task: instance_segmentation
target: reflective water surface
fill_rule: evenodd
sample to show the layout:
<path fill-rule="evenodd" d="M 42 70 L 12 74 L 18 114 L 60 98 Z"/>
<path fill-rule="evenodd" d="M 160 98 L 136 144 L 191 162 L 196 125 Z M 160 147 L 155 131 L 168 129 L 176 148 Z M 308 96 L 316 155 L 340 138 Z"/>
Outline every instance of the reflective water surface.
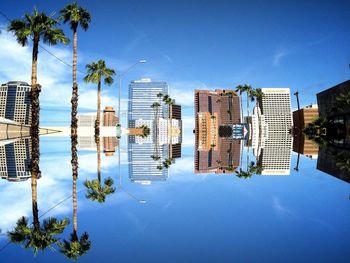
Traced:
<path fill-rule="evenodd" d="M 118 165 L 118 151 L 111 156 L 106 156 L 101 150 L 101 174 L 102 182 L 107 177 L 113 179 L 115 192 L 106 196 L 104 203 L 95 202 L 86 197 L 87 193 L 84 181 L 97 179 L 97 153 L 93 150 L 79 149 L 79 176 L 76 183 L 77 206 L 76 223 L 77 233 L 79 237 L 86 231 L 91 247 L 80 259 L 83 263 L 95 260 L 130 262 L 157 261 L 156 262 L 230 261 L 234 258 L 240 261 L 248 258 L 253 261 L 282 261 L 292 262 L 300 259 L 323 262 L 330 261 L 345 262 L 349 255 L 346 245 L 350 232 L 348 219 L 350 215 L 349 200 L 349 184 L 317 169 L 317 160 L 301 156 L 296 170 L 297 154 L 292 153 L 290 175 L 274 176 L 254 175 L 247 179 L 241 178 L 232 173 L 216 174 L 202 174 L 194 173 L 194 145 L 188 144 L 182 145 L 182 156 L 171 165 L 164 180 L 157 180 L 147 185 L 130 182 L 127 139 L 122 138 L 120 146 L 120 171 Z M 58 220 L 69 219 L 70 223 L 59 236 L 63 240 L 68 240 L 74 229 L 72 190 L 72 181 L 70 158 L 70 140 L 66 137 L 49 137 L 41 136 L 41 178 L 37 180 L 37 194 L 40 225 L 47 219 L 53 217 Z M 16 257 L 29 262 L 65 262 L 65 257 L 58 246 L 53 245 L 53 249 L 46 249 L 33 257 L 33 251 L 8 242 L 6 232 L 12 230 L 21 216 L 29 217 L 29 225 L 32 220 L 32 204 L 31 179 L 21 182 L 12 182 L 1 179 L 1 235 L 2 257 L 9 258 Z M 6 150 L 10 147 L 25 147 L 25 141 L 5 144 Z M 241 165 L 245 170 L 246 164 L 247 147 L 241 152 L 244 156 Z M 195 136 L 189 132 L 184 134 L 184 141 Z"/>

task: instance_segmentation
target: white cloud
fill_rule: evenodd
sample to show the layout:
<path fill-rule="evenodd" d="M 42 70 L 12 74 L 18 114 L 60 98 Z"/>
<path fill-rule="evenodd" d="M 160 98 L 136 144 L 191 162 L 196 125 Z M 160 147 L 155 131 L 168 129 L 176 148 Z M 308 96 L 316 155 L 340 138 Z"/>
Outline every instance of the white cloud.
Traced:
<path fill-rule="evenodd" d="M 66 107 L 70 107 L 71 89 L 71 67 L 65 65 L 44 50 L 40 49 L 38 61 L 38 81 L 42 86 L 42 91 L 40 96 L 41 106 L 55 106 Z M 0 83 L 5 83 L 11 80 L 20 80 L 30 83 L 31 73 L 31 45 L 23 47 L 18 44 L 12 34 L 7 32 L 0 33 L 0 59 L 2 67 L 0 74 Z M 97 102 L 97 88 L 91 84 L 87 85 L 81 80 L 79 83 L 79 107 L 95 109 Z M 71 49 L 67 46 L 62 45 L 53 47 L 41 44 L 48 50 L 67 63 L 71 63 L 72 53 Z M 109 87 L 102 86 L 101 107 L 109 105 L 117 106 L 116 97 L 108 94 L 115 92 Z M 83 76 L 79 73 L 78 79 Z M 114 88 L 115 84 L 110 87 Z M 83 55 L 81 51 L 79 54 Z"/>
<path fill-rule="evenodd" d="M 206 89 L 207 87 L 204 83 L 193 81 L 183 81 L 181 82 L 170 82 L 169 84 L 170 88 L 170 93 L 171 97 L 175 99 L 180 105 L 193 107 L 194 105 L 194 89 Z"/>
<path fill-rule="evenodd" d="M 276 51 L 274 55 L 273 56 L 273 65 L 276 66 L 280 65 L 282 59 L 286 57 L 288 53 L 288 51 L 284 49 L 279 49 L 281 50 Z"/>
<path fill-rule="evenodd" d="M 279 214 L 286 215 L 293 215 L 292 211 L 289 209 L 284 205 L 283 205 L 278 197 L 273 197 L 272 204 L 273 207 L 275 211 L 279 213 Z"/>

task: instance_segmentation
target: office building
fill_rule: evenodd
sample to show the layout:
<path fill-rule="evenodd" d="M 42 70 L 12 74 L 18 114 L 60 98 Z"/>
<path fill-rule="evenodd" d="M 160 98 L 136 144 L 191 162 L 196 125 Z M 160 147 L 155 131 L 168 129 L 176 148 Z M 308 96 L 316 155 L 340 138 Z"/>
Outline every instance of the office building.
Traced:
<path fill-rule="evenodd" d="M 341 163 L 345 161 L 350 159 L 350 150 L 342 149 L 341 150 L 338 148 L 333 146 L 329 146 L 325 148 L 320 148 L 320 149 L 317 161 L 317 169 L 332 176 L 341 180 L 345 182 L 350 183 L 350 172 L 346 169 L 342 169 L 342 164 Z"/>
<path fill-rule="evenodd" d="M 167 180 L 169 173 L 168 169 L 162 167 L 163 162 L 167 159 L 172 159 L 173 163 L 175 158 L 181 157 L 182 128 L 181 111 L 181 106 L 176 104 L 172 105 L 172 118 L 169 119 L 169 108 L 158 94 L 168 95 L 168 86 L 166 82 L 158 81 L 153 81 L 149 79 L 143 79 L 132 81 L 129 87 L 129 103 L 128 107 L 129 111 L 128 120 L 128 147 L 129 169 L 129 177 L 131 181 L 143 184 L 148 184 L 154 181 L 162 181 Z M 149 127 L 150 132 L 148 136 L 143 136 L 143 126 Z M 158 108 L 151 107 L 154 102 L 160 103 Z"/>
<path fill-rule="evenodd" d="M 261 125 L 264 137 L 260 140 L 263 144 L 258 151 L 254 151 L 258 154 L 258 161 L 263 167 L 262 175 L 290 175 L 290 168 L 292 144 L 291 130 L 293 125 L 292 120 L 291 107 L 290 92 L 289 88 L 264 88 L 262 89 L 263 96 L 257 100 L 260 108 L 259 118 L 265 122 Z"/>
<path fill-rule="evenodd" d="M 243 135 L 245 128 L 241 125 L 240 102 L 239 97 L 231 90 L 224 90 L 216 89 L 215 91 L 205 90 L 195 90 L 195 142 L 195 173 L 224 173 L 233 172 L 239 165 L 240 157 L 241 135 L 237 140 L 237 130 L 240 130 Z M 236 129 L 239 125 L 241 128 Z"/>
<path fill-rule="evenodd" d="M 333 87 L 317 94 L 317 98 L 319 113 L 319 115 L 325 117 L 332 122 L 336 123 L 338 127 L 343 125 L 343 128 L 341 128 L 336 131 L 337 135 L 337 139 L 333 141 L 333 144 L 338 146 L 338 147 L 350 149 L 350 110 L 349 103 L 344 100 L 342 107 L 335 107 L 336 98 L 341 98 L 341 96 L 348 95 L 350 94 L 350 79 Z"/>
<path fill-rule="evenodd" d="M 31 103 L 30 94 L 31 88 L 29 84 L 25 82 L 19 81 L 11 81 L 1 85 L 0 88 L 0 118 L 5 118 L 16 122 L 23 125 L 31 125 Z"/>
<path fill-rule="evenodd" d="M 31 177 L 30 169 L 31 157 L 31 143 L 30 138 L 22 138 L 24 139 L 10 140 L 0 141 L 0 177 L 9 181 L 16 182 L 20 181 L 24 181 Z"/>
<path fill-rule="evenodd" d="M 350 92 L 350 80 L 348 80 L 333 87 L 318 93 L 317 94 L 317 101 L 319 113 L 320 116 L 328 117 L 328 118 L 337 116 L 350 114 L 350 107 L 346 108 L 344 108 L 340 111 L 341 110 L 337 110 L 333 107 L 336 99 L 340 94 L 346 94 Z"/>
<path fill-rule="evenodd" d="M 155 102 L 159 102 L 162 100 L 156 96 L 160 93 L 164 95 L 168 95 L 168 83 L 161 81 L 153 81 L 150 79 L 133 80 L 129 86 L 129 92 L 128 117 L 129 121 L 141 119 L 146 120 L 155 120 L 156 116 L 155 110 L 150 107 Z M 166 118 L 167 114 L 167 106 L 164 105 L 163 104 L 159 110 L 159 116 L 165 118 Z M 131 124 L 129 127 L 133 126 Z"/>

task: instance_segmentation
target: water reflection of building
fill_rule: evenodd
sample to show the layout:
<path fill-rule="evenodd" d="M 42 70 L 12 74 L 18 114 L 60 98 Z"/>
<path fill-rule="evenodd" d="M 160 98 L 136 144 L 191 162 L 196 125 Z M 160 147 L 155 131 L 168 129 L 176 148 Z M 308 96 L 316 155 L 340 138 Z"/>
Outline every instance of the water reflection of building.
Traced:
<path fill-rule="evenodd" d="M 141 79 L 143 80 L 132 81 L 129 87 L 128 124 L 128 148 L 129 170 L 129 177 L 131 181 L 143 184 L 149 184 L 153 181 L 163 181 L 167 179 L 169 172 L 161 166 L 166 159 L 171 159 L 172 163 L 177 158 L 181 157 L 182 129 L 181 110 L 181 106 L 176 104 L 172 106 L 172 120 L 168 119 L 168 106 L 164 104 L 158 94 L 168 95 L 168 86 L 166 82 L 156 81 L 152 81 L 149 79 Z M 151 130 L 148 136 L 143 136 L 143 132 L 141 128 L 146 126 Z M 150 106 L 156 102 L 161 106 L 155 108 Z M 172 143 L 172 147 L 168 146 Z"/>
<path fill-rule="evenodd" d="M 2 179 L 6 179 L 9 181 L 14 181 L 14 182 L 27 180 L 31 176 L 30 172 L 30 168 L 29 168 L 31 160 L 30 154 L 31 150 L 31 145 L 30 138 L 22 138 L 24 139 L 12 140 L 0 141 L 0 175 Z"/>
<path fill-rule="evenodd" d="M 293 112 L 293 130 L 294 135 L 293 142 L 293 151 L 311 158 L 316 158 L 318 154 L 319 147 L 312 140 L 308 140 L 304 135 L 302 131 L 305 127 L 319 116 L 318 109 L 317 105 L 310 105 L 298 110 Z"/>
<path fill-rule="evenodd" d="M 7 83 L 0 86 L 0 118 L 5 118 L 16 122 L 20 124 L 27 125 L 31 125 L 31 105 L 30 94 L 31 88 L 29 84 L 25 82 L 19 81 L 11 81 Z"/>
<path fill-rule="evenodd" d="M 350 170 L 349 166 L 350 154 L 350 107 L 344 104 L 341 108 L 335 107 L 336 98 L 342 95 L 346 95 L 350 93 L 350 80 L 348 80 L 324 91 L 317 94 L 317 98 L 319 113 L 320 116 L 325 117 L 333 123 L 337 124 L 337 129 L 342 126 L 341 131 L 336 131 L 338 138 L 334 139 L 325 147 L 320 149 L 317 164 L 317 169 L 344 181 L 350 183 Z"/>
<path fill-rule="evenodd" d="M 101 122 L 101 126 L 106 127 L 115 127 L 119 120 L 115 113 L 115 110 L 110 106 L 106 106 L 100 116 Z M 94 127 L 95 125 L 96 117 L 96 113 L 84 113 L 78 115 L 78 127 Z"/>
<path fill-rule="evenodd" d="M 116 150 L 116 149 L 119 145 L 119 140 L 115 137 L 110 136 L 106 137 L 101 137 L 100 141 L 101 145 L 101 147 L 106 156 L 113 156 Z M 96 145 L 95 138 L 92 136 L 78 136 L 78 146 L 77 144 L 78 149 L 83 150 L 87 150 L 96 151 Z"/>
<path fill-rule="evenodd" d="M 346 182 L 350 183 L 350 174 L 349 170 L 342 168 L 342 161 L 345 161 L 344 163 L 345 165 L 346 160 L 350 160 L 350 151 L 348 150 L 342 150 L 336 147 L 330 146 L 329 146 L 325 148 L 320 148 L 320 149 L 317 162 L 317 169 L 335 177 Z"/>
<path fill-rule="evenodd" d="M 290 134 L 290 130 L 292 127 L 290 92 L 289 88 L 263 88 L 262 91 L 263 95 L 258 101 L 261 113 L 264 117 L 265 127 L 264 129 L 268 129 L 264 139 L 264 146 L 259 150 L 258 162 L 263 168 L 262 175 L 290 175 L 290 167 L 292 143 L 292 137 Z"/>
<path fill-rule="evenodd" d="M 195 156 L 195 173 L 207 173 L 211 172 L 220 173 L 233 172 L 239 166 L 240 158 L 241 138 L 237 139 L 237 128 L 243 134 L 244 127 L 241 125 L 240 100 L 233 90 L 220 90 L 218 89 L 214 91 L 206 90 L 195 90 L 195 139 L 196 143 Z"/>
<path fill-rule="evenodd" d="M 350 93 L 350 79 L 333 87 L 321 92 L 317 94 L 317 99 L 319 110 L 320 116 L 326 117 L 330 120 L 339 125 L 343 125 L 343 134 L 342 138 L 338 138 L 332 143 L 341 147 L 350 148 L 350 107 L 343 105 L 342 109 L 335 107 L 336 98 L 341 95 L 345 95 Z"/>

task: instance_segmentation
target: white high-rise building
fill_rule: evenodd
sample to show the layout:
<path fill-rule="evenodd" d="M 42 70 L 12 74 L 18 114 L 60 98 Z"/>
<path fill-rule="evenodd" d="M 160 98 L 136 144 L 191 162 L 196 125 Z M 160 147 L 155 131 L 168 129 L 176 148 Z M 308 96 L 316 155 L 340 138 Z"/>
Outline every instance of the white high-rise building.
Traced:
<path fill-rule="evenodd" d="M 266 138 L 263 138 L 264 144 L 259 153 L 259 162 L 263 168 L 262 175 L 290 175 L 290 168 L 292 144 L 292 137 L 290 133 L 290 130 L 293 124 L 292 121 L 291 107 L 290 90 L 289 88 L 262 88 L 263 97 L 259 99 L 259 104 L 261 111 L 267 130 Z"/>

